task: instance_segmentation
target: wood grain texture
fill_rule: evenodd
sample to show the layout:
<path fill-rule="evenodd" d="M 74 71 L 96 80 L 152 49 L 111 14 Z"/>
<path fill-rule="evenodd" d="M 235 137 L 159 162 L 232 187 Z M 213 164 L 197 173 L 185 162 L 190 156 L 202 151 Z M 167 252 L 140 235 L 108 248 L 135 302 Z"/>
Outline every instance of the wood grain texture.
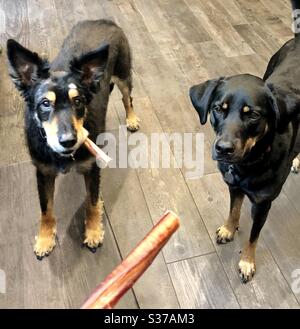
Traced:
<path fill-rule="evenodd" d="M 32 165 L 27 162 L 0 169 L 1 188 L 0 193 L 0 216 L 1 220 L 0 239 L 0 268 L 6 272 L 7 280 L 7 294 L 0 294 L 0 308 L 78 308 L 90 292 L 120 261 L 120 256 L 107 219 L 105 219 L 106 241 L 101 249 L 94 254 L 81 247 L 83 239 L 84 205 L 85 191 L 83 177 L 73 174 L 59 177 L 56 183 L 55 202 L 55 212 L 58 223 L 58 232 L 57 245 L 50 257 L 40 261 L 36 259 L 33 253 L 34 238 L 37 233 L 40 213 L 39 209 L 34 169 Z M 130 291 L 122 300 L 118 306 L 122 308 L 137 308 L 133 295 Z"/>
<path fill-rule="evenodd" d="M 146 235 L 153 225 L 145 199 L 139 182 L 137 174 L 134 169 L 112 169 L 108 168 L 103 171 L 102 182 L 102 190 L 105 207 L 117 241 L 122 257 L 125 257 L 140 240 L 142 236 Z M 163 256 L 161 252 L 154 261 L 148 270 L 135 285 L 133 289 L 138 298 L 140 308 L 178 308 L 178 302 L 167 267 Z M 117 132 L 111 130 L 110 133 L 114 133 L 117 137 Z M 153 282 L 155 282 L 155 289 L 153 289 Z"/>
<path fill-rule="evenodd" d="M 168 265 L 170 272 L 175 284 L 175 288 L 182 308 L 239 308 L 239 305 L 229 283 L 226 279 L 226 275 L 219 260 L 217 255 L 214 253 L 212 254 L 206 255 L 173 263 Z"/>
<path fill-rule="evenodd" d="M 283 268 L 277 266 L 277 261 L 274 261 L 273 248 L 269 248 L 264 234 L 260 237 L 257 249 L 256 259 L 257 265 L 257 272 L 254 279 L 246 285 L 241 285 L 238 275 L 238 269 L 237 265 L 240 257 L 240 251 L 249 237 L 251 227 L 250 206 L 249 202 L 245 201 L 242 211 L 239 230 L 235 235 L 234 241 L 224 245 L 216 245 L 215 240 L 215 235 L 216 229 L 224 223 L 229 211 L 229 195 L 227 186 L 224 183 L 220 174 L 212 174 L 201 178 L 199 182 L 189 181 L 189 185 L 209 233 L 215 245 L 216 250 L 239 303 L 242 308 L 284 308 L 299 307 L 294 295 L 282 272 Z M 274 222 L 274 218 L 270 215 L 264 228 L 262 233 Z M 274 237 L 281 233 L 277 230 L 273 231 Z M 270 283 L 272 279 L 272 289 L 267 288 Z M 275 207 L 279 201 L 275 201 L 273 207 Z M 280 220 L 280 216 L 276 217 Z"/>
<path fill-rule="evenodd" d="M 181 226 L 172 239 L 163 249 L 163 253 L 167 262 L 171 262 L 204 254 L 214 251 L 212 245 L 202 220 L 195 205 L 187 186 L 183 175 L 179 169 L 173 167 L 168 169 L 164 168 L 138 169 L 137 172 L 139 180 L 153 223 L 159 218 L 160 214 L 165 212 L 168 209 L 173 209 L 174 212 L 178 213 L 181 219 Z M 150 138 L 150 132 L 163 133 L 159 121 L 153 113 L 153 108 L 148 98 L 137 99 L 135 103 L 137 110 L 137 114 L 143 122 L 147 122 L 147 125 L 141 127 L 140 131 Z M 120 103 L 116 103 L 116 107 L 121 123 L 124 119 L 124 115 Z M 171 162 L 174 166 L 175 160 L 171 153 Z M 145 150 L 151 154 L 150 145 Z M 173 187 L 168 189 L 168 186 Z"/>
<path fill-rule="evenodd" d="M 120 299 L 135 283 L 139 279 L 152 263 L 155 258 L 164 246 L 179 227 L 180 225 L 180 220 L 176 214 L 171 211 L 167 211 L 159 220 L 158 222 L 151 230 L 126 257 L 99 285 L 95 290 L 88 298 L 82 306 L 83 309 L 113 309 Z"/>

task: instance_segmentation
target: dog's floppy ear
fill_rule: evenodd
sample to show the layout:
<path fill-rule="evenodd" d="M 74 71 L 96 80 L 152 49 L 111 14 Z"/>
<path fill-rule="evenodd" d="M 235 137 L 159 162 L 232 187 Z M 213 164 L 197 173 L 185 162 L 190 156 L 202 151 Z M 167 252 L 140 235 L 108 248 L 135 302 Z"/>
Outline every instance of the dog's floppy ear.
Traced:
<path fill-rule="evenodd" d="M 276 120 L 276 127 L 279 132 L 283 132 L 288 124 L 290 122 L 294 119 L 300 118 L 300 99 L 297 95 L 290 91 L 287 91 L 272 84 L 266 84 L 267 92 L 269 96 L 269 100 L 271 107 L 274 112 Z"/>
<path fill-rule="evenodd" d="M 47 61 L 39 57 L 38 54 L 30 51 L 14 40 L 10 39 L 7 42 L 7 54 L 10 66 L 10 74 L 17 88 L 23 92 L 32 86 L 37 79 L 42 78 L 47 78 L 49 74 L 49 65 Z"/>
<path fill-rule="evenodd" d="M 218 78 L 220 79 L 212 79 L 198 85 L 196 85 L 190 88 L 189 94 L 193 105 L 199 115 L 201 124 L 203 125 L 206 123 L 210 105 L 212 98 L 213 94 L 220 82 L 222 78 Z"/>
<path fill-rule="evenodd" d="M 95 92 L 97 89 L 100 80 L 104 73 L 107 64 L 109 53 L 109 44 L 104 44 L 97 49 L 88 53 L 82 55 L 78 58 L 73 59 L 70 64 L 70 69 L 73 73 L 78 74 L 82 83 L 86 86 L 90 88 Z"/>

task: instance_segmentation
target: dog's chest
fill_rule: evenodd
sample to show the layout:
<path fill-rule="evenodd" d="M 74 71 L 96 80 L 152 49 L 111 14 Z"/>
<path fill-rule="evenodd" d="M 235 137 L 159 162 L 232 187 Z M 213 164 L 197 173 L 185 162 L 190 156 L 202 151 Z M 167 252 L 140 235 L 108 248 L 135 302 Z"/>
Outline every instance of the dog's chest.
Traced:
<path fill-rule="evenodd" d="M 69 173 L 71 171 L 75 171 L 81 174 L 84 174 L 91 170 L 92 167 L 95 162 L 95 158 L 89 158 L 89 159 L 81 161 L 75 160 L 77 159 L 72 160 L 64 161 L 54 164 L 45 164 L 37 161 L 33 161 L 38 169 L 46 175 L 50 175 L 65 174 Z"/>
<path fill-rule="evenodd" d="M 94 158 L 90 158 L 90 159 L 82 161 L 79 161 L 75 159 L 73 161 L 59 167 L 59 172 L 63 174 L 65 174 L 71 171 L 75 171 L 81 174 L 84 174 L 91 170 L 92 167 L 95 162 L 95 160 Z"/>

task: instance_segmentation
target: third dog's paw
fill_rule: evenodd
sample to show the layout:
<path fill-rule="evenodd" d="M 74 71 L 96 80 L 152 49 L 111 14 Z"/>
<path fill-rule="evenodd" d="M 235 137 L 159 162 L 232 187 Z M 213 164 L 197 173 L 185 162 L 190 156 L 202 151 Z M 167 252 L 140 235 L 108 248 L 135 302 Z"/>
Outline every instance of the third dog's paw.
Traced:
<path fill-rule="evenodd" d="M 45 256 L 47 257 L 51 253 L 55 246 L 56 245 L 55 240 L 55 233 L 49 236 L 40 236 L 36 237 L 36 242 L 34 248 L 34 252 L 38 260 L 42 260 Z"/>
<path fill-rule="evenodd" d="M 235 232 L 238 229 L 230 228 L 226 225 L 223 225 L 217 229 L 216 234 L 216 242 L 219 244 L 224 244 L 233 240 Z"/>
<path fill-rule="evenodd" d="M 88 249 L 94 253 L 96 252 L 97 248 L 101 246 L 103 244 L 104 236 L 104 231 L 102 228 L 97 230 L 87 229 L 85 233 L 85 238 L 83 243 Z"/>
<path fill-rule="evenodd" d="M 131 116 L 127 118 L 126 117 L 126 122 L 127 128 L 129 131 L 134 132 L 138 130 L 139 128 L 140 120 L 136 115 L 132 115 L 134 116 Z"/>
<path fill-rule="evenodd" d="M 298 158 L 295 158 L 293 161 L 291 169 L 291 173 L 292 172 L 297 174 L 299 171 L 299 167 L 300 163 Z"/>
<path fill-rule="evenodd" d="M 253 259 L 249 258 L 244 258 L 242 257 L 239 263 L 239 269 L 240 277 L 242 282 L 245 283 L 249 282 L 253 277 L 255 273 L 256 269 L 255 262 Z"/>

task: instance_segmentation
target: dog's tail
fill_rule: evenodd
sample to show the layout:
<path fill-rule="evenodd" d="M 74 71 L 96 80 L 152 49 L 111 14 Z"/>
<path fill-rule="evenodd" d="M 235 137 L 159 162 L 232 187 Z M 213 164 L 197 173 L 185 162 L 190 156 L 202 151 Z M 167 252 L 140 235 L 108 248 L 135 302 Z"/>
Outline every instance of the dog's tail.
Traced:
<path fill-rule="evenodd" d="M 292 28 L 296 38 L 300 36 L 300 0 L 291 0 L 292 9 L 293 23 Z"/>

